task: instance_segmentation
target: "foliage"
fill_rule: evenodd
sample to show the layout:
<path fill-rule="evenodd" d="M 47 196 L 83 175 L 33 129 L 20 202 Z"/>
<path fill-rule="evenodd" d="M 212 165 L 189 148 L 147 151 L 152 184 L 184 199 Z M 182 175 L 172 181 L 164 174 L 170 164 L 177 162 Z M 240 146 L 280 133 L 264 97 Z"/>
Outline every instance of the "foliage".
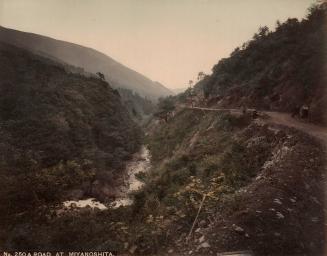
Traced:
<path fill-rule="evenodd" d="M 105 77 L 103 73 L 99 72 L 96 73 L 101 80 L 105 80 Z"/>
<path fill-rule="evenodd" d="M 0 50 L 1 66 L 0 75 L 1 79 L 0 86 L 1 97 L 0 106 L 0 119 L 3 139 L 6 143 L 2 149 L 2 153 L 4 156 L 2 164 L 14 169 L 21 168 L 16 165 L 17 161 L 28 158 L 32 161 L 36 161 L 42 168 L 58 164 L 61 161 L 87 159 L 91 160 L 96 168 L 121 168 L 120 162 L 137 150 L 141 139 L 141 132 L 129 117 L 119 98 L 106 82 L 95 78 L 67 73 L 60 65 L 17 48 L 1 44 Z M 17 158 L 14 162 L 10 160 L 11 156 L 7 154 L 8 150 Z"/>
<path fill-rule="evenodd" d="M 161 84 L 146 77 L 114 60 L 108 56 L 94 49 L 87 47 L 55 39 L 32 33 L 28 33 L 2 27 L 0 27 L 0 41 L 6 43 L 22 48 L 59 62 L 71 72 L 84 73 L 89 72 L 88 75 L 94 74 L 97 72 L 101 72 L 109 83 L 115 88 L 122 88 L 132 90 L 152 100 L 156 100 L 162 96 L 170 95 L 172 92 Z"/>
<path fill-rule="evenodd" d="M 174 98 L 175 97 L 170 96 L 163 98 L 159 98 L 158 107 L 157 107 L 158 109 L 156 113 L 153 115 L 156 117 L 165 120 L 165 122 L 168 122 L 168 119 L 169 117 L 175 109 L 175 105 Z"/>
<path fill-rule="evenodd" d="M 0 179 L 1 230 L 11 230 L 12 226 L 36 222 L 46 222 L 46 217 L 42 209 L 49 209 L 64 199 L 64 195 L 73 189 L 82 189 L 86 194 L 93 180 L 102 177 L 110 182 L 114 174 L 119 173 L 124 167 L 125 161 L 129 159 L 132 154 L 138 150 L 142 139 L 141 129 L 132 121 L 120 98 L 107 82 L 95 77 L 86 77 L 82 75 L 69 73 L 66 67 L 49 59 L 44 58 L 15 47 L 0 43 L 0 173 Z"/>
<path fill-rule="evenodd" d="M 202 89 L 206 98 L 218 97 L 226 100 L 226 104 L 239 106 L 243 102 L 258 108 L 271 109 L 277 109 L 283 111 L 290 111 L 297 105 L 312 104 L 312 117 L 318 121 L 323 119 L 322 114 L 319 110 L 324 105 L 323 94 L 325 85 L 324 70 L 323 71 L 326 54 L 324 42 L 325 34 L 326 4 L 315 5 L 310 8 L 307 17 L 301 21 L 291 18 L 282 23 L 278 21 L 275 31 L 270 31 L 267 26 L 260 27 L 257 33 L 250 40 L 234 50 L 229 58 L 222 59 L 214 66 L 212 75 L 202 81 L 195 86 Z"/>
<path fill-rule="evenodd" d="M 203 208 L 199 216 L 199 220 L 206 220 L 216 212 L 219 204 L 229 202 L 228 198 L 232 197 L 238 189 L 248 184 L 264 163 L 269 155 L 270 149 L 267 145 L 261 143 L 248 149 L 244 141 L 239 140 L 234 136 L 250 125 L 251 119 L 249 115 L 239 116 L 223 113 L 184 110 L 177 113 L 169 122 L 158 127 L 147 139 L 152 155 L 151 159 L 153 167 L 151 172 L 145 176 L 146 187 L 136 195 L 134 209 L 139 216 L 153 216 L 153 218 L 160 216 L 170 225 L 166 226 L 165 231 L 168 235 L 167 239 L 173 239 L 189 232 L 202 200 L 205 196 Z M 175 229 L 172 235 L 169 229 Z"/>
<path fill-rule="evenodd" d="M 154 113 L 155 106 L 154 104 L 149 98 L 140 96 L 137 92 L 132 92 L 134 91 L 122 88 L 118 89 L 120 95 L 121 95 L 123 103 L 128 110 L 132 118 L 138 122 Z"/>

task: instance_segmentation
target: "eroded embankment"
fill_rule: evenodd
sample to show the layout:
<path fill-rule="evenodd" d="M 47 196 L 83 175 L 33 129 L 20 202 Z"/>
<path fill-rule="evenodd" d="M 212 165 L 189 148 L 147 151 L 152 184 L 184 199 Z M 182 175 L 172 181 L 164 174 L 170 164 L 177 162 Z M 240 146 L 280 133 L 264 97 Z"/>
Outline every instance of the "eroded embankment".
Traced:
<path fill-rule="evenodd" d="M 16 226 L 9 237 L 7 248 L 19 248 L 19 242 L 22 238 L 29 242 L 30 248 L 78 250 L 83 243 L 84 248 L 103 250 L 115 250 L 122 254 L 153 255 L 167 254 L 176 255 L 214 255 L 219 252 L 241 250 L 251 250 L 257 255 L 319 255 L 324 234 L 323 197 L 322 193 L 324 165 L 321 146 L 315 139 L 301 132 L 289 128 L 254 123 L 248 116 L 234 116 L 226 114 L 194 112 L 190 110 L 185 110 L 178 113 L 167 123 L 159 123 L 148 135 L 147 141 L 151 156 L 152 169 L 145 175 L 140 175 L 146 184 L 135 194 L 134 205 L 101 211 L 87 208 L 76 211 L 71 211 L 55 216 L 51 208 L 34 220 L 26 218 L 24 226 Z M 195 220 L 202 201 L 202 207 L 196 222 Z M 193 222 L 194 228 L 190 233 Z"/>
<path fill-rule="evenodd" d="M 194 239 L 196 245 L 193 249 L 196 255 L 211 251 L 250 250 L 260 255 L 320 255 L 324 241 L 324 171 L 324 155 L 321 144 L 306 134 L 284 127 L 273 127 L 269 126 L 261 127 L 253 124 L 241 134 L 247 146 L 247 150 L 252 151 L 257 144 L 271 144 L 271 153 L 249 184 L 234 193 L 230 202 L 224 203 L 223 197 L 217 201 L 218 206 L 213 222 L 199 230 Z M 202 248 L 200 241 L 208 241 L 210 249 Z M 256 161 L 253 157 L 248 161 Z"/>
<path fill-rule="evenodd" d="M 165 228 L 171 235 L 173 244 L 167 245 L 167 250 L 178 254 L 199 255 L 228 251 L 250 250 L 259 255 L 316 255 L 321 253 L 324 236 L 324 187 L 325 157 L 323 147 L 318 139 L 293 128 L 262 122 L 256 123 L 241 116 L 237 117 L 218 113 L 193 112 L 185 110 L 176 115 L 168 124 L 163 124 L 153 132 L 150 145 L 159 170 L 154 178 L 161 189 L 159 195 L 165 196 L 159 201 L 170 209 L 170 215 L 162 216 L 166 221 L 174 219 L 171 225 Z M 204 202 L 190 239 L 187 238 L 204 195 L 207 196 Z M 160 141 L 166 138 L 165 148 L 158 148 L 156 141 Z M 169 232 L 174 229 L 174 235 Z"/>

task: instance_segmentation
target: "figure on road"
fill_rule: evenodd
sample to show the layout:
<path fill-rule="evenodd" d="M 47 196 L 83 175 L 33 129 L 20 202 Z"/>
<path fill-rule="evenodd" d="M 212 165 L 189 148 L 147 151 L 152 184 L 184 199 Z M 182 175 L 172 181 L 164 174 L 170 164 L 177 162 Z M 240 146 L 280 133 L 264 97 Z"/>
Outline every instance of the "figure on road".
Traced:
<path fill-rule="evenodd" d="M 309 115 L 309 106 L 306 104 L 305 104 L 301 107 L 300 112 L 300 117 L 304 119 L 308 119 Z"/>

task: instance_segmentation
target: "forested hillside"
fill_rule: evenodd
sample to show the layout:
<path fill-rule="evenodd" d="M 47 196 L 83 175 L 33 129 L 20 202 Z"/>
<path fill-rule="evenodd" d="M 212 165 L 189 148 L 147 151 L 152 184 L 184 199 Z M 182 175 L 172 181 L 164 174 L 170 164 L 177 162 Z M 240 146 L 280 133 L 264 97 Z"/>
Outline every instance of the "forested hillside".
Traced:
<path fill-rule="evenodd" d="M 152 99 L 166 93 L 156 87 L 143 87 L 144 77 L 132 76 L 126 70 L 100 53 L 78 46 L 30 34 L 0 29 L 11 40 L 10 44 L 0 43 L 0 250 L 79 251 L 112 251 L 122 255 L 219 255 L 226 252 L 249 251 L 248 255 L 321 255 L 326 247 L 325 230 L 326 147 L 327 133 L 324 126 L 309 121 L 323 122 L 327 102 L 326 91 L 326 22 L 327 3 L 311 8 L 305 20 L 289 19 L 284 23 L 277 22 L 275 32 L 263 26 L 251 39 L 213 67 L 213 75 L 199 74 L 199 82 L 178 95 L 159 99 L 155 108 Z M 309 105 L 310 120 L 295 118 L 286 113 L 303 104 Z M 97 207 L 76 205 L 92 197 L 97 198 Z M 153 112 L 155 116 L 143 123 L 144 135 L 136 123 Z M 241 105 L 267 111 L 241 111 Z M 107 70 L 116 70 L 117 79 Z M 134 154 L 142 146 L 141 154 Z M 117 89 L 110 88 L 113 81 Z M 90 70 L 79 68 L 92 66 Z M 24 49 L 13 45 L 23 45 Z"/>
<path fill-rule="evenodd" d="M 86 71 L 94 73 L 99 72 L 103 73 L 107 81 L 115 88 L 122 88 L 129 89 L 138 93 L 151 99 L 157 99 L 158 97 L 165 96 L 173 93 L 161 84 L 157 82 L 153 81 L 131 69 L 128 68 L 106 55 L 93 49 L 79 45 L 39 35 L 5 28 L 0 26 L 0 41 L 20 47 L 34 52 L 41 55 L 54 58 L 74 66 L 82 68 Z"/>
<path fill-rule="evenodd" d="M 143 97 L 137 93 L 127 89 L 121 88 L 118 89 L 118 90 L 121 96 L 123 102 L 125 106 L 128 110 L 131 116 L 136 122 L 140 122 L 148 117 L 150 117 L 154 110 L 156 105 L 154 102 L 149 99 L 145 97 Z"/>
<path fill-rule="evenodd" d="M 253 107 L 282 111 L 290 111 L 298 105 L 309 104 L 311 110 L 312 120 L 321 122 L 323 118 L 324 106 L 327 101 L 325 92 L 326 82 L 326 29 L 326 4 L 311 8 L 306 18 L 302 21 L 292 18 L 283 23 L 277 22 L 275 31 L 271 31 L 266 27 L 261 27 L 252 39 L 235 49 L 229 58 L 220 60 L 218 64 L 213 67 L 213 75 L 206 77 L 196 88 L 203 89 L 204 95 L 209 100 L 209 104 L 217 104 L 223 106 L 239 106 L 243 104 Z"/>
<path fill-rule="evenodd" d="M 131 154 L 139 149 L 141 138 L 141 131 L 132 120 L 122 103 L 118 92 L 110 87 L 108 83 L 97 78 L 89 78 L 75 74 L 67 73 L 64 67 L 59 64 L 21 49 L 1 43 L 0 45 L 0 139 L 1 213 L 3 220 L 14 217 L 16 212 L 23 212 L 37 206 L 50 204 L 62 199 L 62 196 L 76 189 L 82 194 L 102 197 L 101 184 L 109 186 L 113 185 Z"/>

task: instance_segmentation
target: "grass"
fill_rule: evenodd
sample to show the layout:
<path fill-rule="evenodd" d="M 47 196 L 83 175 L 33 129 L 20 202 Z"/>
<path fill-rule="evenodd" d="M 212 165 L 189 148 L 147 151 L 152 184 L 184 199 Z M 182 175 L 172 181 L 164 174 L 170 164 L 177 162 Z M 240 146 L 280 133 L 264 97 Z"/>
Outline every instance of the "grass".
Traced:
<path fill-rule="evenodd" d="M 142 190 L 135 193 L 134 205 L 104 212 L 77 213 L 55 219 L 46 225 L 41 225 L 33 228 L 39 230 L 38 234 L 51 234 L 52 240 L 48 241 L 38 238 L 32 238 L 41 244 L 54 246 L 59 244 L 71 250 L 77 248 L 79 244 L 83 244 L 84 248 L 116 249 L 120 251 L 125 251 L 136 245 L 136 253 L 143 255 L 154 254 L 167 248 L 179 237 L 188 233 L 196 215 L 203 195 L 208 195 L 198 220 L 206 220 L 224 205 L 228 207 L 235 207 L 234 192 L 240 187 L 245 185 L 255 173 L 256 166 L 249 165 L 248 157 L 254 157 L 249 155 L 244 142 L 235 139 L 235 134 L 243 130 L 244 124 L 236 117 L 224 114 L 195 112 L 187 110 L 180 112 L 172 119 L 168 123 L 164 123 L 145 139 L 152 154 L 152 170 L 148 173 L 140 173 L 137 177 L 146 183 Z M 68 235 L 75 238 L 61 240 Z M 87 237 L 79 233 L 88 232 Z M 86 239 L 91 236 L 95 239 Z M 255 155 L 259 155 L 255 150 Z"/>

